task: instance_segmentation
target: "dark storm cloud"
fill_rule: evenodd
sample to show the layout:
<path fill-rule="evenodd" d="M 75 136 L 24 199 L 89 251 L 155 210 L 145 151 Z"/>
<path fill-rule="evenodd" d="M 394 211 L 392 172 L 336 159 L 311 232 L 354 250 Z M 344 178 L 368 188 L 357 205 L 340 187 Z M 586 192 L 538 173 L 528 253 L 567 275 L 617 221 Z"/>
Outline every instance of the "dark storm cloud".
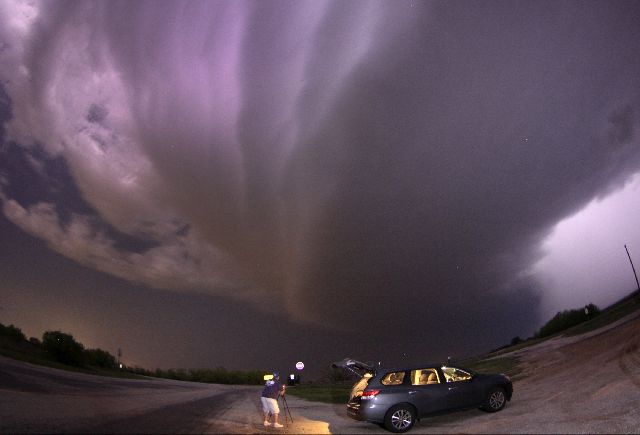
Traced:
<path fill-rule="evenodd" d="M 553 224 L 638 169 L 638 147 L 630 132 L 639 121 L 632 108 L 639 102 L 634 80 L 640 64 L 614 52 L 630 53 L 628 45 L 639 36 L 628 13 L 597 7 L 575 13 L 571 5 L 499 3 L 487 11 L 486 5 L 448 4 L 436 6 L 417 21 L 425 25 L 408 28 L 356 69 L 348 79 L 331 115 L 317 131 L 327 134 L 341 166 L 322 164 L 322 170 L 338 168 L 338 188 L 332 195 L 314 232 L 312 265 L 303 287 L 316 289 L 304 294 L 315 311 L 343 320 L 387 324 L 394 315 L 409 322 L 419 316 L 413 305 L 429 304 L 440 308 L 425 321 L 435 326 L 450 321 L 485 325 L 502 310 L 518 310 L 523 326 L 535 318 L 531 288 L 513 292 L 537 255 L 537 243 Z M 478 299 L 494 301 L 471 315 L 480 305 Z M 304 169 L 313 172 L 313 160 Z"/>
<path fill-rule="evenodd" d="M 4 196 L 5 213 L 13 221 L 77 261 L 86 248 L 97 259 L 89 265 L 130 280 L 169 290 L 184 278 L 192 280 L 179 288 L 257 302 L 284 300 L 286 317 L 294 321 L 329 325 L 352 331 L 362 324 L 384 335 L 380 351 L 421 344 L 447 351 L 461 345 L 479 348 L 534 328 L 541 294 L 528 270 L 540 256 L 539 243 L 559 220 L 624 183 L 640 166 L 637 131 L 640 110 L 639 9 L 635 3 L 581 2 L 123 2 L 44 2 L 37 14 L 17 8 L 26 19 L 8 35 L 7 63 L 1 70 L 14 101 L 15 118 L 10 125 L 11 136 L 28 146 L 29 139 L 44 142 L 50 154 L 64 157 L 85 201 L 118 232 L 151 240 L 156 248 L 137 256 L 105 239 L 96 240 L 80 225 L 74 250 L 58 249 L 56 243 L 70 234 L 58 228 L 50 205 L 28 210 L 16 197 Z M 44 221 L 52 231 L 34 231 Z M 143 275 L 152 263 L 155 275 Z"/>

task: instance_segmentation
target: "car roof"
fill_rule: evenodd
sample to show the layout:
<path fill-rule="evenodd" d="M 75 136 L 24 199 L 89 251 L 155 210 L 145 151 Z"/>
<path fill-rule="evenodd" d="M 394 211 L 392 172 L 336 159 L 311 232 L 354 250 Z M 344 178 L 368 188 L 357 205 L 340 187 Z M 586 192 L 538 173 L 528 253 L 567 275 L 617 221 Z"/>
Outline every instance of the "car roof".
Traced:
<path fill-rule="evenodd" d="M 440 368 L 446 365 L 440 362 L 430 362 L 432 363 L 413 364 L 409 366 L 382 367 L 378 368 L 378 372 L 383 373 L 381 372 L 387 373 L 397 371 L 403 371 L 416 370 L 428 368 Z"/>
<path fill-rule="evenodd" d="M 462 369 L 469 372 L 473 372 L 471 370 L 455 365 L 446 364 L 442 362 L 433 362 L 413 364 L 405 366 L 395 366 L 385 367 L 378 364 L 370 363 L 366 363 L 350 358 L 346 358 L 338 362 L 333 363 L 331 367 L 338 368 L 346 368 L 353 371 L 354 368 L 364 372 L 371 372 L 375 374 L 386 374 L 394 372 L 417 370 L 428 368 L 440 368 L 446 366 Z M 363 372 L 358 375 L 363 376 Z"/>

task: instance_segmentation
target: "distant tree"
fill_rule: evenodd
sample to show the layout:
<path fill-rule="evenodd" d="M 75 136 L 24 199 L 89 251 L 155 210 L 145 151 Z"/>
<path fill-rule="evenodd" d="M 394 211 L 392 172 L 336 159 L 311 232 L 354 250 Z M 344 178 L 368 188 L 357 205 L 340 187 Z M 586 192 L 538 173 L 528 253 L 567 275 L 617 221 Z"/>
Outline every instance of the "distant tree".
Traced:
<path fill-rule="evenodd" d="M 126 368 L 129 372 L 140 375 L 147 376 L 156 376 L 156 373 L 144 368 L 138 366 L 134 366 L 132 367 L 128 367 Z"/>
<path fill-rule="evenodd" d="M 42 345 L 42 343 L 38 338 L 34 337 L 30 337 L 29 340 L 29 342 L 33 345 L 37 347 L 41 347 Z"/>
<path fill-rule="evenodd" d="M 263 376 L 266 371 L 255 370 L 251 371 L 231 371 L 227 370 L 223 367 L 219 367 L 215 369 L 194 369 L 190 370 L 180 369 L 172 369 L 164 370 L 157 368 L 154 372 L 146 371 L 148 375 L 162 378 L 166 378 L 185 381 L 220 384 L 251 385 L 259 385 L 263 383 Z"/>
<path fill-rule="evenodd" d="M 584 309 L 585 317 L 588 319 L 595 317 L 600 314 L 601 310 L 600 311 L 599 307 L 592 303 L 589 303 L 591 304 L 586 305 Z"/>
<path fill-rule="evenodd" d="M 536 335 L 537 338 L 541 338 L 549 336 L 562 331 L 598 316 L 600 313 L 600 309 L 594 304 L 591 303 L 580 309 L 567 310 L 559 312 L 540 329 Z"/>
<path fill-rule="evenodd" d="M 343 383 L 348 382 L 352 383 L 356 378 L 354 374 L 346 370 L 330 367 L 325 370 L 322 379 L 324 382 L 335 383 Z"/>
<path fill-rule="evenodd" d="M 106 351 L 99 349 L 89 349 L 84 352 L 84 363 L 87 365 L 97 367 L 113 369 L 117 368 L 117 361 L 115 357 Z"/>
<path fill-rule="evenodd" d="M 26 341 L 26 337 L 24 333 L 20 329 L 12 324 L 8 326 L 5 326 L 0 323 L 0 336 L 1 336 L 11 341 L 15 342 L 19 342 Z"/>
<path fill-rule="evenodd" d="M 73 366 L 81 366 L 84 361 L 84 346 L 75 340 L 73 336 L 59 331 L 47 331 L 43 334 L 42 345 L 43 349 L 49 357 L 56 361 Z"/>
<path fill-rule="evenodd" d="M 517 336 L 513 338 L 510 343 L 511 346 L 515 345 L 523 341 L 519 336 Z"/>

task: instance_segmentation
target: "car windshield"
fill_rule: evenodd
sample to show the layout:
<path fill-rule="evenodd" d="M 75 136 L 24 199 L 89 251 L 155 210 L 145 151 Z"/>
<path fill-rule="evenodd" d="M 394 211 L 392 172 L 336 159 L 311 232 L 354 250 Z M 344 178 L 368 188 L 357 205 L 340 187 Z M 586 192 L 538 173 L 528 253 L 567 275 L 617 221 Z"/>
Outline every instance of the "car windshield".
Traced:
<path fill-rule="evenodd" d="M 458 368 L 442 366 L 442 370 L 444 375 L 447 382 L 455 382 L 469 380 L 472 378 L 471 374 L 465 371 Z"/>

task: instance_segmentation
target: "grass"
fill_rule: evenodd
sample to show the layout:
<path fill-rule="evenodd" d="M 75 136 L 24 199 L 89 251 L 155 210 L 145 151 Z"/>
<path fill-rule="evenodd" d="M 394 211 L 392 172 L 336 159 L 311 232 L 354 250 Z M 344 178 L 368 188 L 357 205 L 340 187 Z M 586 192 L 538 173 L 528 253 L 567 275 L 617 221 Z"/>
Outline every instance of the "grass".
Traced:
<path fill-rule="evenodd" d="M 508 356 L 510 357 L 492 358 L 484 358 L 472 359 L 461 361 L 459 365 L 461 366 L 480 373 L 501 373 L 505 374 L 511 378 L 517 379 L 522 372 L 521 368 L 519 365 L 520 361 L 518 357 Z"/>
<path fill-rule="evenodd" d="M 640 309 L 640 296 L 635 294 L 630 297 L 624 299 L 601 312 L 597 317 L 568 329 L 561 334 L 568 336 L 573 336 L 592 331 L 612 323 L 639 309 Z"/>
<path fill-rule="evenodd" d="M 307 400 L 328 403 L 335 403 L 346 404 L 349 399 L 352 386 L 352 384 L 311 385 L 300 384 L 286 389 L 288 394 Z"/>

